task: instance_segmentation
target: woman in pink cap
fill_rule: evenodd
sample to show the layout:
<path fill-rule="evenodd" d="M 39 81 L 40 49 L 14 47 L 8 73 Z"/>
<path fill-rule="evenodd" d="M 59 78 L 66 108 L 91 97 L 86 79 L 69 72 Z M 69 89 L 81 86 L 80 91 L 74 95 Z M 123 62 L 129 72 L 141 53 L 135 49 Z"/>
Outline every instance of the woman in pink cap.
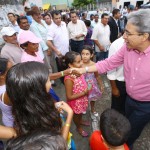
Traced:
<path fill-rule="evenodd" d="M 20 47 L 24 49 L 24 52 L 22 53 L 21 62 L 34 61 L 44 63 L 44 62 L 41 57 L 38 51 L 39 43 L 41 40 L 41 39 L 36 37 L 31 31 L 22 31 L 18 40 L 19 40 Z"/>

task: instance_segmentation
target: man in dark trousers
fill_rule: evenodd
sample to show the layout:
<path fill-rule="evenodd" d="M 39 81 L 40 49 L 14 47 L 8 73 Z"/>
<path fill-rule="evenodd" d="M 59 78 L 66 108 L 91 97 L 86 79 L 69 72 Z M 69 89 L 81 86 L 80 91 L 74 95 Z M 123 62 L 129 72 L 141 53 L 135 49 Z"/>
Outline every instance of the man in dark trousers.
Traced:
<path fill-rule="evenodd" d="M 110 35 L 110 41 L 112 42 L 116 40 L 121 34 L 120 20 L 119 22 L 119 20 L 121 16 L 120 10 L 118 9 L 114 9 L 112 12 L 113 16 L 109 18 L 109 20 L 108 24 L 110 27 L 111 34 Z"/>

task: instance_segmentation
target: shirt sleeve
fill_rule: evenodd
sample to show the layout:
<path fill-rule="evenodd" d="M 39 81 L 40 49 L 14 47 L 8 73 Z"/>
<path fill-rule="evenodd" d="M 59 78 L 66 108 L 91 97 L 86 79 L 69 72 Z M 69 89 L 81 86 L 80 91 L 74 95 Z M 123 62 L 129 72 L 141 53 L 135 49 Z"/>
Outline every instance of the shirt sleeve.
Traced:
<path fill-rule="evenodd" d="M 96 26 L 93 30 L 93 32 L 91 38 L 93 40 L 98 40 L 97 36 L 98 34 L 97 28 Z"/>
<path fill-rule="evenodd" d="M 107 72 L 107 78 L 110 80 L 116 80 L 116 72 L 117 74 L 116 70 L 117 72 L 116 68 L 112 70 Z M 116 53 L 117 49 L 116 51 L 116 48 L 112 42 L 112 45 L 110 47 L 108 57 L 109 58 Z"/>
<path fill-rule="evenodd" d="M 14 58 L 10 57 L 10 55 L 6 52 L 1 51 L 1 53 L 0 57 L 3 58 L 9 59 L 9 62 L 10 60 L 13 64 L 14 66 L 16 64 L 13 59 Z"/>
<path fill-rule="evenodd" d="M 124 45 L 117 53 L 109 58 L 102 61 L 99 61 L 96 63 L 96 67 L 100 75 L 101 74 L 106 73 L 106 72 L 114 69 L 118 67 L 123 64 L 124 60 L 124 54 L 126 50 L 126 45 Z"/>
<path fill-rule="evenodd" d="M 68 23 L 67 27 L 69 38 L 70 40 L 71 38 L 71 36 L 70 33 L 71 35 L 70 30 L 70 25 Z"/>
<path fill-rule="evenodd" d="M 42 42 L 41 40 L 40 45 L 41 46 L 43 51 L 47 50 L 48 48 L 48 47 L 45 41 L 43 40 L 41 35 L 39 31 L 36 26 L 31 25 L 30 27 L 30 31 L 32 31 L 37 37 L 41 38 Z"/>
<path fill-rule="evenodd" d="M 53 40 L 54 36 L 54 33 L 52 28 L 50 28 L 48 29 L 47 40 Z"/>
<path fill-rule="evenodd" d="M 82 22 L 83 33 L 86 37 L 87 33 L 87 29 L 84 22 Z"/>

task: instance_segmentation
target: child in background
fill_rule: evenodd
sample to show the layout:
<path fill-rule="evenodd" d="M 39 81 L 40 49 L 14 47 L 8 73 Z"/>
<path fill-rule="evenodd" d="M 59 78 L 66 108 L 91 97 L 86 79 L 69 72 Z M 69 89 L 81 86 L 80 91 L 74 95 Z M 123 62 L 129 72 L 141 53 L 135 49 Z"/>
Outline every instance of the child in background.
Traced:
<path fill-rule="evenodd" d="M 5 104 L 7 102 L 3 101 L 2 96 L 3 93 L 5 93 L 6 89 L 5 83 L 5 79 L 7 72 L 12 66 L 12 64 L 8 59 L 4 58 L 0 58 L 0 108 L 2 112 L 2 121 L 4 125 L 7 125 L 11 127 L 13 125 L 9 123 L 8 123 L 5 117 L 5 115 L 9 114 L 7 115 L 9 115 L 11 108 L 9 107 L 12 107 Z M 13 128 L 9 128 L 1 126 L 0 127 L 0 138 L 10 138 L 14 135 L 15 131 L 14 132 Z M 3 149 L 3 143 L 4 142 L 0 141 L 0 149 Z M 8 134 L 4 131 L 8 130 L 9 133 Z M 12 113 L 11 114 L 12 116 Z"/>
<path fill-rule="evenodd" d="M 124 116 L 120 113 L 113 109 L 107 109 L 101 114 L 100 121 L 100 131 L 94 131 L 91 136 L 90 141 L 90 146 L 91 150 L 129 150 L 128 146 L 125 143 L 127 140 L 129 136 L 131 128 L 131 126 L 129 122 L 126 118 L 125 116 Z"/>
<path fill-rule="evenodd" d="M 88 135 L 88 133 L 82 129 L 81 124 L 85 125 L 89 125 L 89 123 L 82 120 L 82 113 L 85 112 L 88 106 L 88 101 L 87 96 L 89 92 L 92 89 L 88 89 L 86 82 L 83 75 L 80 76 L 75 78 L 70 75 L 67 76 L 66 75 L 64 81 L 66 90 L 67 102 L 73 110 L 74 113 L 73 120 L 77 128 L 78 133 L 84 137 L 87 137 Z M 65 61 L 64 65 L 67 69 L 69 67 L 71 68 L 76 67 L 74 68 L 79 68 L 82 66 L 81 61 L 81 57 L 79 53 L 73 51 L 66 53 L 66 54 L 63 61 L 64 63 Z"/>
<path fill-rule="evenodd" d="M 39 41 L 40 43 L 41 39 L 36 37 L 31 31 L 25 31 L 25 30 L 21 32 L 18 40 L 20 45 L 20 47 L 24 49 L 23 54 L 22 52 L 21 62 L 34 61 L 35 61 L 39 62 L 44 63 L 44 62 L 41 57 L 38 51 L 39 45 Z"/>
<path fill-rule="evenodd" d="M 85 20 L 84 22 L 87 28 L 87 34 L 84 41 L 84 45 L 88 45 L 92 47 L 93 47 L 93 40 L 91 38 L 93 30 L 92 29 L 90 26 L 91 26 L 91 21 L 89 20 Z"/>
<path fill-rule="evenodd" d="M 14 123 L 14 119 L 12 113 L 12 107 L 10 102 L 8 98 L 6 101 L 7 94 L 4 92 L 6 91 L 5 80 L 7 72 L 12 66 L 13 65 L 8 59 L 4 58 L 0 58 L 0 108 L 2 112 L 2 121 L 5 126 L 9 127 L 13 127 Z"/>
<path fill-rule="evenodd" d="M 101 96 L 104 89 L 102 81 L 99 74 L 97 72 L 95 73 L 87 73 L 84 75 L 87 83 L 92 86 L 92 90 L 90 92 L 88 96 L 88 100 L 90 101 L 91 111 L 91 115 L 92 119 L 95 119 L 95 117 L 98 117 L 98 114 L 95 109 L 94 104 L 95 106 L 95 101 L 99 100 Z M 94 64 L 96 64 L 92 61 L 91 60 L 94 54 L 93 55 L 93 51 L 91 47 L 89 46 L 84 46 L 83 50 L 81 52 L 82 60 L 83 64 L 82 67 L 86 67 L 85 68 L 90 66 Z M 98 83 L 100 87 L 100 88 L 99 90 Z"/>
<path fill-rule="evenodd" d="M 12 67 L 12 64 L 8 59 L 4 58 L 0 58 L 0 95 L 6 91 L 5 80 L 6 75 L 8 70 Z"/>

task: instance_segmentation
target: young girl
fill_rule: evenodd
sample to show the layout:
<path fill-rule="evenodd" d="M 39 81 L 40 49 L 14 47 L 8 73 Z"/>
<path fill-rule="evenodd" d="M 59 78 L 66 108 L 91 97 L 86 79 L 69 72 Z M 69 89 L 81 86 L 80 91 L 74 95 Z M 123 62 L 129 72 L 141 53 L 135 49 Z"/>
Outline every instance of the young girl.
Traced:
<path fill-rule="evenodd" d="M 99 73 L 87 73 L 84 75 L 87 83 L 92 86 L 92 90 L 90 92 L 88 96 L 88 100 L 90 101 L 91 109 L 91 115 L 92 119 L 93 119 L 98 116 L 98 114 L 95 109 L 94 104 L 95 106 L 95 101 L 99 100 L 103 91 L 103 84 L 101 79 L 99 75 L 97 74 Z M 87 67 L 93 65 L 94 63 L 91 59 L 93 56 L 93 51 L 91 47 L 89 46 L 84 46 L 83 50 L 81 52 L 82 60 L 83 64 L 82 67 Z M 100 88 L 99 90 L 98 83 L 100 87 Z"/>
<path fill-rule="evenodd" d="M 83 75 L 80 76 L 75 78 L 70 75 L 67 76 L 66 75 L 64 81 L 66 90 L 67 102 L 73 110 L 74 112 L 73 120 L 77 128 L 77 130 L 83 137 L 87 137 L 88 135 L 88 133 L 82 129 L 81 124 L 86 125 L 88 125 L 87 122 L 82 121 L 82 113 L 85 112 L 88 106 L 88 101 L 87 96 L 89 92 L 90 89 L 88 89 L 86 82 Z M 67 52 L 64 58 L 65 64 L 66 69 L 67 67 L 74 68 L 72 67 L 79 68 L 82 66 L 81 61 L 81 57 L 79 53 L 75 52 L 71 51 L 73 52 Z"/>
<path fill-rule="evenodd" d="M 22 53 L 21 62 L 34 61 L 35 61 L 39 62 L 44 63 L 44 62 L 41 57 L 38 51 L 39 46 L 39 42 L 42 41 L 34 35 L 31 31 L 22 31 L 20 34 L 18 41 L 19 40 L 20 47 L 24 49 L 24 52 Z"/>
<path fill-rule="evenodd" d="M 8 71 L 12 66 L 12 64 L 8 59 L 4 58 L 0 58 L 0 108 L 2 111 L 2 121 L 4 125 L 9 127 L 13 127 L 13 124 L 14 120 L 12 114 L 12 108 L 9 100 L 6 100 L 3 98 L 8 96 L 5 93 L 6 89 L 5 82 L 6 75 Z"/>

